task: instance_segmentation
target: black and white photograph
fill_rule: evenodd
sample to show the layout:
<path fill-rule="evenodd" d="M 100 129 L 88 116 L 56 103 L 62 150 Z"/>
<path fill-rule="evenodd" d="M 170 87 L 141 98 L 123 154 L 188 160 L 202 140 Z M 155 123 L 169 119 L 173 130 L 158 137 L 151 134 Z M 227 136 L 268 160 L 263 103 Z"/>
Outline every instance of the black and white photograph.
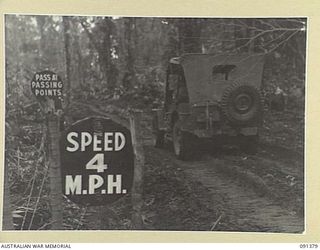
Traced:
<path fill-rule="evenodd" d="M 184 231 L 279 233 L 301 234 L 305 233 L 305 170 L 305 102 L 306 56 L 308 19 L 304 17 L 212 17 L 55 15 L 13 14 L 4 15 L 5 83 L 5 145 L 2 231 L 79 231 L 102 230 Z"/>

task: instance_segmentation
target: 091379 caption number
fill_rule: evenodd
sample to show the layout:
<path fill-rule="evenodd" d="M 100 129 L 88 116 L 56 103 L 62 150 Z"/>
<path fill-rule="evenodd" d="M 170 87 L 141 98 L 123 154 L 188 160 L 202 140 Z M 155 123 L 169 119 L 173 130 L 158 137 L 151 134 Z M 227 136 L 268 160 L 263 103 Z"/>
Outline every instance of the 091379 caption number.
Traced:
<path fill-rule="evenodd" d="M 318 248 L 318 244 L 316 243 L 302 243 L 298 246 L 302 249 L 316 249 Z"/>

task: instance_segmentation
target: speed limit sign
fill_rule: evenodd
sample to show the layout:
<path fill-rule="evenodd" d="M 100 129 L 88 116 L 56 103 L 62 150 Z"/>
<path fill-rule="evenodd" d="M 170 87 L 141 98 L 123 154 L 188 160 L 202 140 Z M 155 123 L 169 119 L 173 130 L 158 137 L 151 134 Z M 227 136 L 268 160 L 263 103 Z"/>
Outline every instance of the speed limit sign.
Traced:
<path fill-rule="evenodd" d="M 62 183 L 62 193 L 75 203 L 86 205 L 104 205 L 112 203 L 130 192 L 133 180 L 134 157 L 130 134 L 130 130 L 108 118 L 100 117 L 91 117 L 77 122 L 64 132 L 60 142 Z"/>

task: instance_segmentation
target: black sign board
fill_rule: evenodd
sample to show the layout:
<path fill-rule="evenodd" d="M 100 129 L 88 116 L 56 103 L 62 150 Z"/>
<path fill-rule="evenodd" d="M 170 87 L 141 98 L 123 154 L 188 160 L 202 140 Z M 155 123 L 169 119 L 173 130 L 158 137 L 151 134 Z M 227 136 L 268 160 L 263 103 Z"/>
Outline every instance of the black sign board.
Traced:
<path fill-rule="evenodd" d="M 63 194 L 76 203 L 86 205 L 104 205 L 112 203 L 130 192 L 133 180 L 134 158 L 130 132 L 127 128 L 107 118 L 99 117 L 91 117 L 77 122 L 64 132 L 60 142 L 61 159 L 62 187 Z"/>
<path fill-rule="evenodd" d="M 55 73 L 51 71 L 47 70 L 41 72 L 39 72 L 35 74 L 31 82 L 31 90 L 34 95 L 40 100 L 44 100 L 45 98 L 46 97 L 50 99 L 55 99 L 53 100 L 61 99 L 63 96 L 63 83 L 60 77 Z"/>

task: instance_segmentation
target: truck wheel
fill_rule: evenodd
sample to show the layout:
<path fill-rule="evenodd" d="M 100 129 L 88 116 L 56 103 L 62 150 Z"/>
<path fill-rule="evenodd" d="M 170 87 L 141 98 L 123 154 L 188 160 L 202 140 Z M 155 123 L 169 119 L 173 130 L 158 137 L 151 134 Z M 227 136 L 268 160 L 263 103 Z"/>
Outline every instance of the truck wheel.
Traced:
<path fill-rule="evenodd" d="M 175 123 L 173 127 L 173 149 L 175 154 L 178 159 L 184 160 L 188 160 L 193 155 L 191 143 L 189 134 L 180 130 L 178 123 Z"/>
<path fill-rule="evenodd" d="M 234 124 L 245 124 L 254 120 L 259 119 L 263 110 L 263 102 L 261 94 L 259 90 L 254 86 L 236 82 L 228 87 L 224 92 L 222 97 L 221 104 L 222 110 L 224 114 L 229 121 Z"/>

